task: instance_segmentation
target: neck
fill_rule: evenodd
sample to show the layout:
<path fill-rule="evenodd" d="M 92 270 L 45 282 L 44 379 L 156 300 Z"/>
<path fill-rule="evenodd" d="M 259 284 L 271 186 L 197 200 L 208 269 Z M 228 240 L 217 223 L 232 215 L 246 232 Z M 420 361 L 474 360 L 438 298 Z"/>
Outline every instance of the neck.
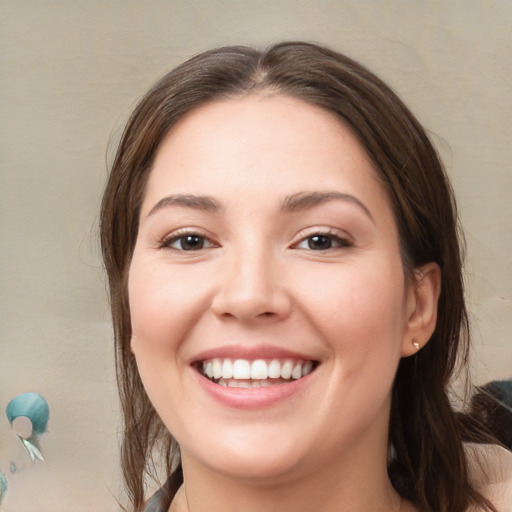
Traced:
<path fill-rule="evenodd" d="M 387 476 L 386 457 L 375 457 L 362 463 L 356 455 L 357 466 L 353 460 L 346 459 L 335 467 L 317 467 L 299 477 L 281 478 L 278 482 L 274 477 L 271 483 L 245 481 L 215 473 L 192 461 L 185 458 L 183 462 L 184 476 L 184 484 L 173 503 L 172 512 L 258 512 L 310 512 L 314 510 L 320 512 L 336 512 L 345 511 L 358 512 L 367 511 L 398 512 L 401 508 L 402 500 L 392 487 Z"/>

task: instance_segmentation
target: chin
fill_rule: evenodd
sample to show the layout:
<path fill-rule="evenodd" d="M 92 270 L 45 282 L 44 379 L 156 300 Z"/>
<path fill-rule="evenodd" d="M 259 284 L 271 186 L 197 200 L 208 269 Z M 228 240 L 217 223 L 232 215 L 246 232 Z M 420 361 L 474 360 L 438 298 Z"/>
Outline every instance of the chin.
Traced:
<path fill-rule="evenodd" d="M 197 452 L 197 444 L 193 446 L 193 451 L 187 451 L 186 446 L 182 446 L 182 457 L 185 468 L 188 461 L 198 464 L 217 474 L 233 480 L 243 481 L 255 484 L 275 483 L 283 480 L 292 479 L 295 474 L 300 471 L 308 455 L 299 448 L 305 445 L 290 436 L 283 437 L 283 429 L 278 436 L 270 432 L 266 435 L 261 432 L 231 432 L 222 437 L 216 436 L 211 436 L 212 441 L 200 448 L 201 452 Z M 223 442 L 219 443 L 220 438 Z"/>
<path fill-rule="evenodd" d="M 265 457 L 260 454 L 256 457 L 246 456 L 241 456 L 238 454 L 220 461 L 201 461 L 202 464 L 208 467 L 211 471 L 228 479 L 254 485 L 276 484 L 282 482 L 293 479 L 296 474 L 300 472 L 302 465 L 298 459 L 294 456 L 289 456 Z"/>

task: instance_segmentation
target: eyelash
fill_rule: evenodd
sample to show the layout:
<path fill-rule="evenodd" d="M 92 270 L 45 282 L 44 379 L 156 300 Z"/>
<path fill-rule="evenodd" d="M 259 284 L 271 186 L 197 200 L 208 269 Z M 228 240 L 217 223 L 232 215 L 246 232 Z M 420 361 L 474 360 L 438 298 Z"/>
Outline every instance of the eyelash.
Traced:
<path fill-rule="evenodd" d="M 292 246 L 292 248 L 307 250 L 315 252 L 322 252 L 334 249 L 345 248 L 349 248 L 353 246 L 353 244 L 349 239 L 341 237 L 334 233 L 328 231 L 326 232 L 315 232 L 304 237 Z M 315 238 L 320 238 L 330 242 L 331 246 L 324 248 L 312 248 L 310 244 Z M 308 247 L 301 248 L 300 245 L 306 242 L 308 243 Z"/>
<path fill-rule="evenodd" d="M 208 237 L 196 232 L 180 232 L 182 233 L 177 233 L 172 236 L 161 241 L 158 245 L 158 249 L 169 249 L 181 252 L 194 252 L 206 249 L 217 247 L 217 244 L 208 239 Z M 202 243 L 200 247 L 189 249 L 188 250 L 183 248 L 183 241 L 188 238 L 194 238 L 199 239 Z M 181 248 L 173 247 L 174 244 L 180 241 L 181 239 Z M 209 246 L 204 247 L 205 242 Z"/>
<path fill-rule="evenodd" d="M 346 238 L 343 238 L 332 232 L 327 231 L 325 232 L 314 232 L 302 238 L 291 246 L 292 249 L 306 250 L 316 252 L 324 252 L 332 249 L 349 248 L 353 246 L 352 242 Z M 163 240 L 158 245 L 158 249 L 169 249 L 181 252 L 194 252 L 217 247 L 219 246 L 204 235 L 196 232 L 181 232 Z M 183 248 L 183 243 L 187 238 L 192 239 L 197 239 L 192 243 L 196 243 L 200 246 L 187 249 Z M 312 247 L 315 238 L 321 239 L 329 244 L 329 247 L 317 248 Z M 180 248 L 172 246 L 180 241 Z M 307 243 L 309 247 L 300 247 L 302 243 Z"/>

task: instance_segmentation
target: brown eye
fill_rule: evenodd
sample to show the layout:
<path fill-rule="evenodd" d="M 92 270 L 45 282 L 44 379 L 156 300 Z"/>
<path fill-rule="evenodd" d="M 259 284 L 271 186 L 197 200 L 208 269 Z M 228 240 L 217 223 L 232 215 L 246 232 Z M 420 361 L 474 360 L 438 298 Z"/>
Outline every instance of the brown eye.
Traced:
<path fill-rule="evenodd" d="M 179 243 L 181 250 L 198 250 L 203 248 L 205 244 L 204 238 L 196 235 L 188 235 L 180 238 Z"/>
<path fill-rule="evenodd" d="M 205 237 L 197 234 L 192 233 L 174 237 L 168 240 L 163 243 L 163 247 L 169 248 L 180 251 L 196 251 L 211 247 L 214 245 Z"/>
<path fill-rule="evenodd" d="M 322 233 L 316 233 L 301 240 L 295 247 L 299 249 L 305 249 L 315 251 L 325 251 L 331 249 L 346 247 L 350 247 L 352 244 L 347 240 L 332 234 Z"/>
<path fill-rule="evenodd" d="M 308 248 L 312 250 L 324 250 L 329 249 L 333 246 L 333 242 L 332 237 L 323 235 L 314 235 L 307 239 Z"/>

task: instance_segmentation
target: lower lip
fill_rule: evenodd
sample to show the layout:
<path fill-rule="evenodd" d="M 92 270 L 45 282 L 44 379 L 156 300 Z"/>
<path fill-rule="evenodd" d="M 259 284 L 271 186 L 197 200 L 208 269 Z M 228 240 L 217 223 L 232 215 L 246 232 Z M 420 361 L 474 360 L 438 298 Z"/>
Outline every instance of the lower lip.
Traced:
<path fill-rule="evenodd" d="M 276 384 L 264 387 L 254 388 L 238 388 L 222 386 L 211 381 L 195 370 L 193 370 L 200 385 L 212 398 L 223 405 L 233 408 L 242 409 L 259 409 L 273 406 L 301 392 L 310 382 L 315 372 L 313 372 L 299 379 L 283 384 Z"/>

